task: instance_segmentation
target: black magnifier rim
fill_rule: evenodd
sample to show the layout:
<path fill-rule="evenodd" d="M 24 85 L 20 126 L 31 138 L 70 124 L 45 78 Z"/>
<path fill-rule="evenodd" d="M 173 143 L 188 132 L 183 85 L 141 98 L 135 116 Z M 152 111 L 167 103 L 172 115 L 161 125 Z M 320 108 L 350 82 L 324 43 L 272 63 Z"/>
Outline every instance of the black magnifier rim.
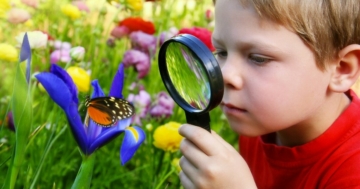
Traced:
<path fill-rule="evenodd" d="M 200 40 L 194 36 L 189 34 L 180 34 L 164 42 L 159 51 L 159 57 L 158 64 L 162 80 L 166 88 L 176 103 L 186 111 L 192 113 L 196 113 L 200 114 L 205 113 L 216 107 L 221 102 L 223 95 L 224 90 L 223 81 L 221 70 L 215 58 L 212 53 L 204 43 Z M 167 69 L 166 58 L 166 51 L 169 44 L 175 42 L 180 43 L 187 47 L 188 49 L 192 51 L 193 55 L 200 60 L 201 63 L 209 80 L 210 90 L 210 100 L 208 105 L 205 109 L 201 110 L 193 107 L 186 102 L 177 91 L 175 87 L 172 83 Z"/>

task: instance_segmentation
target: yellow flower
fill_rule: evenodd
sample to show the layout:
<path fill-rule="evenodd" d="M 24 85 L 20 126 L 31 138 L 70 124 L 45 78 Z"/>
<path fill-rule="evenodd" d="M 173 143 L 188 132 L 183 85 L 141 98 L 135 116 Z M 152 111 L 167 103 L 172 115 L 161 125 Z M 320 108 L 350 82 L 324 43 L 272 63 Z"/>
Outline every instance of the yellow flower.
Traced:
<path fill-rule="evenodd" d="M 75 5 L 69 4 L 65 4 L 67 5 L 63 5 L 61 8 L 62 13 L 74 20 L 80 17 L 81 16 L 81 12 Z"/>
<path fill-rule="evenodd" d="M 179 163 L 180 159 L 178 158 L 174 158 L 171 163 L 172 166 L 179 172 L 182 170 Z"/>
<path fill-rule="evenodd" d="M 181 125 L 180 123 L 174 122 L 170 122 L 166 124 L 158 127 L 157 127 L 153 134 L 154 141 L 153 143 L 155 147 L 162 149 L 166 151 L 174 152 L 178 150 L 180 146 L 180 142 L 181 142 L 183 138 L 178 132 L 178 130 Z"/>
<path fill-rule="evenodd" d="M 28 20 L 24 23 L 25 26 L 30 27 L 34 26 L 34 22 L 30 19 Z"/>
<path fill-rule="evenodd" d="M 10 1 L 8 0 L 0 0 L 0 18 L 5 18 L 6 16 L 6 12 L 11 8 Z"/>
<path fill-rule="evenodd" d="M 70 75 L 74 82 L 77 87 L 78 91 L 83 92 L 88 92 L 90 88 L 90 75 L 83 69 L 79 67 L 73 66 L 71 66 L 66 70 L 69 75 Z"/>
<path fill-rule="evenodd" d="M 9 44 L 5 43 L 0 43 L 0 60 L 6 60 L 4 61 L 14 62 L 18 60 L 18 53 L 17 49 L 13 46 Z"/>
<path fill-rule="evenodd" d="M 133 10 L 138 11 L 142 10 L 143 6 L 143 0 L 126 0 L 128 5 L 133 9 Z"/>

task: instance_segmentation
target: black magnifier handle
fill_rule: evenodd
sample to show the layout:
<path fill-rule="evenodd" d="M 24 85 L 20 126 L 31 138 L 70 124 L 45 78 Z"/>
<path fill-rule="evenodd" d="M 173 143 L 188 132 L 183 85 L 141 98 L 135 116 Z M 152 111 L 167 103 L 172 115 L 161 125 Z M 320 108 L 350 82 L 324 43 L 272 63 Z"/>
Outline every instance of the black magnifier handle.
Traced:
<path fill-rule="evenodd" d="M 211 132 L 210 125 L 210 117 L 208 111 L 207 113 L 199 114 L 193 114 L 185 111 L 186 117 L 188 123 L 197 126 L 199 126 L 210 132 Z"/>

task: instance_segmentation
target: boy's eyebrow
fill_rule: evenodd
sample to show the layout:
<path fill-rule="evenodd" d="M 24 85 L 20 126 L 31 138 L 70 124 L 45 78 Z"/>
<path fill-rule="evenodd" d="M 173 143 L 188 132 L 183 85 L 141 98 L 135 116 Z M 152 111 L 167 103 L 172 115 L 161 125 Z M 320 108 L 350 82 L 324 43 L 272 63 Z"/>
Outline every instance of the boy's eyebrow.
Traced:
<path fill-rule="evenodd" d="M 284 52 L 280 48 L 273 44 L 258 40 L 254 39 L 253 40 L 241 41 L 236 41 L 235 44 L 238 50 L 239 49 L 250 49 L 255 47 L 258 48 L 262 50 L 274 52 Z M 212 36 L 212 43 L 218 45 L 222 45 L 223 43 L 223 42 L 215 37 Z"/>

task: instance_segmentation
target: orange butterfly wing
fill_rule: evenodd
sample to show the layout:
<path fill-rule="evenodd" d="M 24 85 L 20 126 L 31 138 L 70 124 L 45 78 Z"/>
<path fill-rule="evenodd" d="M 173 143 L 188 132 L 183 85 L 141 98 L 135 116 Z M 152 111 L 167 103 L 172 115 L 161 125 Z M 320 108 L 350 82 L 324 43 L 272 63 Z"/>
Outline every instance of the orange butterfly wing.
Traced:
<path fill-rule="evenodd" d="M 93 121 L 99 125 L 107 127 L 111 126 L 116 122 L 119 120 L 124 119 L 130 117 L 134 114 L 134 108 L 132 104 L 131 104 L 127 101 L 126 100 L 113 97 L 101 97 L 97 98 L 91 99 L 87 98 L 85 104 L 88 108 L 87 109 L 88 115 Z"/>

